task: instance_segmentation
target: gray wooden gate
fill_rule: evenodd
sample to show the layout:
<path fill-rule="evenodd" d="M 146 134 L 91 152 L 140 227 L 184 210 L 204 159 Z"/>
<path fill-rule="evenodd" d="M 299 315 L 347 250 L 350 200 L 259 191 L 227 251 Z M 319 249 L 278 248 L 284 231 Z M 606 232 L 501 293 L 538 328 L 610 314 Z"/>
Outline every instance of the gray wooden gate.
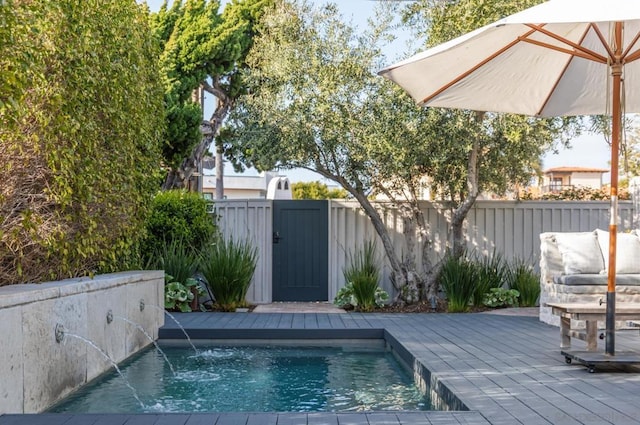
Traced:
<path fill-rule="evenodd" d="M 273 205 L 273 261 L 272 265 L 273 275 L 272 285 L 273 290 L 272 301 L 328 301 L 328 201 L 294 200 L 274 200 Z"/>

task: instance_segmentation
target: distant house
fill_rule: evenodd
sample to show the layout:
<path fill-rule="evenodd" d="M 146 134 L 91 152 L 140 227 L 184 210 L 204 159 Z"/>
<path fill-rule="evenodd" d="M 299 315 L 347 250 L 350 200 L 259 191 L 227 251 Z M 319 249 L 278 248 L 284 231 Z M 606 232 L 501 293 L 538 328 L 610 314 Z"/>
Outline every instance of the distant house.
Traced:
<path fill-rule="evenodd" d="M 291 185 L 288 178 L 273 172 L 264 172 L 253 175 L 249 174 L 230 174 L 224 176 L 224 199 L 292 199 Z M 215 199 L 216 187 L 216 176 L 204 174 L 203 179 L 202 192 L 205 199 L 211 200 Z"/>
<path fill-rule="evenodd" d="M 609 171 L 608 169 L 568 166 L 546 169 L 543 174 L 541 189 L 543 193 L 560 191 L 566 189 L 582 187 L 586 188 L 599 189 L 603 187 L 603 175 Z"/>

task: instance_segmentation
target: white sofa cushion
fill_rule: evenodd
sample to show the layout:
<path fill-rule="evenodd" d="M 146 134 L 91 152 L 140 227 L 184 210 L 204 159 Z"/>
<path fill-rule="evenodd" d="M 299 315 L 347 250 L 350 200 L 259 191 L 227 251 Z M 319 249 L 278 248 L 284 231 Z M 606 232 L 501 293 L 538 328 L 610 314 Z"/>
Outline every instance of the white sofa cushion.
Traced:
<path fill-rule="evenodd" d="M 618 233 L 616 247 L 616 273 L 623 274 L 640 274 L 640 238 L 634 233 Z M 609 255 L 609 232 L 597 228 L 596 233 L 598 242 L 604 261 L 604 267 L 603 272 L 608 271 Z"/>
<path fill-rule="evenodd" d="M 577 232 L 573 233 L 556 233 L 555 238 L 561 255 L 565 274 L 596 274 L 601 272 L 604 267 L 604 261 L 595 232 Z"/>

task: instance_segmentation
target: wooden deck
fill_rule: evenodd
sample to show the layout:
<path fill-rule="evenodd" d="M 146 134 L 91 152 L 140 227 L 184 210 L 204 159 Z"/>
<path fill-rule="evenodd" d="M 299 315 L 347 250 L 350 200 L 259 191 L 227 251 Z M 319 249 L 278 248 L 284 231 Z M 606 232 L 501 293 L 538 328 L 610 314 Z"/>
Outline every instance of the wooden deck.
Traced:
<path fill-rule="evenodd" d="M 342 314 L 288 313 L 191 313 L 175 315 L 192 338 L 224 340 L 261 339 L 265 342 L 284 339 L 300 340 L 330 339 L 339 344 L 341 340 L 383 338 L 446 398 L 451 397 L 469 410 L 458 412 L 423 412 L 325 413 L 303 414 L 295 413 L 135 415 L 0 415 L 0 425 L 23 424 L 69 425 L 78 423 L 120 425 L 129 424 L 214 424 L 219 425 L 246 424 L 386 424 L 402 425 L 422 424 L 640 424 L 640 372 L 634 367 L 604 369 L 590 375 L 584 366 L 566 364 L 558 346 L 558 328 L 541 323 L 537 318 L 484 314 L 371 314 L 349 313 Z M 640 351 L 640 337 L 637 330 L 618 331 L 616 338 L 617 349 L 627 351 Z M 184 338 L 182 331 L 168 317 L 160 335 L 164 339 Z M 579 348 L 585 343 L 576 340 L 575 348 Z"/>

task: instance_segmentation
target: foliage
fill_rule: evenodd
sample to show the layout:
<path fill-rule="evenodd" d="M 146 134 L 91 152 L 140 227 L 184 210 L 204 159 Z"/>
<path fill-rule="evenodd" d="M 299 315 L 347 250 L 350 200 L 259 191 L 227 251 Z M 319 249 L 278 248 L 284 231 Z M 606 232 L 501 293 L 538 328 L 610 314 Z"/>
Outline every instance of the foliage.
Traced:
<path fill-rule="evenodd" d="M 342 308 L 347 308 L 351 307 L 358 308 L 358 301 L 355 295 L 354 288 L 352 283 L 348 283 L 338 291 L 333 303 Z M 374 301 L 376 307 L 383 307 L 389 298 L 389 294 L 380 287 L 379 286 L 375 288 Z M 362 311 L 368 311 L 367 309 Z"/>
<path fill-rule="evenodd" d="M 283 2 L 265 16 L 264 26 L 246 60 L 251 67 L 246 76 L 248 94 L 240 98 L 231 116 L 228 135 L 235 161 L 261 169 L 301 167 L 312 170 L 337 183 L 362 205 L 377 231 L 391 267 L 391 281 L 405 302 L 415 302 L 420 296 L 423 270 L 416 270 L 413 248 L 408 247 L 405 252 L 413 253 L 406 259 L 399 258 L 379 213 L 369 200 L 371 192 L 392 192 L 388 185 L 415 201 L 407 214 L 414 214 L 416 223 L 423 223 L 414 190 L 424 176 L 424 165 L 430 139 L 424 115 L 409 98 L 388 81 L 375 76 L 374 71 L 383 66 L 380 51 L 393 17 L 387 13 L 381 23 L 362 33 L 342 21 L 334 4 L 315 8 L 304 2 Z M 414 240 L 426 246 L 426 228 L 418 226 Z M 385 2 L 384 7 L 391 7 L 390 2 Z"/>
<path fill-rule="evenodd" d="M 338 188 L 329 189 L 326 184 L 316 181 L 312 182 L 299 182 L 291 184 L 293 199 L 343 199 L 347 197 L 347 193 L 344 189 Z"/>
<path fill-rule="evenodd" d="M 155 46 L 141 8 L 130 0 L 114 0 L 92 8 L 76 0 L 37 2 L 15 0 L 0 6 L 0 19 L 9 26 L 0 25 L 0 53 L 10 51 L 10 55 L 0 54 L 2 81 L 0 116 L 0 177 L 3 183 L 0 189 L 0 284 L 48 280 L 121 270 L 140 266 L 137 254 L 139 241 L 144 232 L 144 221 L 157 177 L 156 172 L 159 161 L 159 143 L 164 126 L 159 113 L 163 109 Z"/>
<path fill-rule="evenodd" d="M 142 246 L 142 250 L 144 258 L 151 258 L 158 252 L 172 246 L 177 242 L 197 252 L 201 251 L 216 235 L 217 229 L 213 218 L 207 211 L 207 202 L 197 193 L 180 190 L 171 190 L 157 193 L 153 200 L 151 211 L 147 220 L 146 227 L 147 234 Z"/>
<path fill-rule="evenodd" d="M 367 241 L 362 248 L 355 253 L 349 253 L 349 264 L 343 270 L 343 274 L 348 287 L 350 288 L 344 291 L 352 293 L 352 305 L 363 311 L 369 311 L 373 310 L 375 306 L 380 306 L 379 303 L 383 303 L 388 297 L 384 291 L 379 291 L 380 268 L 376 253 L 377 249 L 374 241 Z M 346 298 L 346 294 L 342 293 L 340 298 Z"/>
<path fill-rule="evenodd" d="M 184 312 L 192 312 L 191 304 L 195 298 L 194 289 L 197 291 L 198 295 L 203 295 L 196 280 L 192 278 L 190 278 L 183 282 L 173 280 L 172 276 L 168 274 L 165 274 L 165 301 L 164 308 L 170 310 Z"/>
<path fill-rule="evenodd" d="M 472 304 L 476 306 L 482 305 L 485 294 L 491 292 L 493 288 L 497 288 L 502 287 L 506 280 L 509 272 L 509 265 L 504 258 L 499 252 L 494 251 L 491 256 L 479 256 L 471 263 L 477 268 L 476 275 L 477 281 L 476 281 L 472 300 Z"/>
<path fill-rule="evenodd" d="M 476 286 L 477 276 L 477 267 L 469 260 L 464 257 L 458 257 L 447 253 L 439 273 L 438 279 L 447 299 L 449 312 L 464 312 L 468 311 L 473 298 Z"/>
<path fill-rule="evenodd" d="M 341 21 L 334 6 L 329 5 L 316 9 L 303 2 L 295 5 L 284 2 L 265 18 L 264 29 L 256 39 L 254 48 L 247 58 L 250 68 L 246 80 L 251 92 L 239 99 L 230 121 L 235 131 L 233 141 L 235 159 L 260 169 L 301 167 L 315 171 L 339 184 L 360 203 L 378 232 L 391 268 L 391 282 L 406 303 L 435 295 L 437 290 L 433 277 L 438 271 L 429 258 L 430 234 L 418 202 L 426 183 L 438 197 L 450 201 L 455 213 L 452 228 L 454 253 L 463 245 L 463 221 L 481 190 L 503 192 L 513 185 L 529 180 L 532 171 L 539 166 L 538 158 L 566 128 L 563 120 L 538 120 L 528 117 L 453 111 L 439 108 L 419 109 L 410 98 L 396 86 L 374 75 L 385 61 L 380 53 L 393 17 L 392 8 L 366 31 L 360 32 Z M 371 193 L 379 193 L 402 205 L 402 219 L 416 246 L 405 249 L 412 254 L 406 258 L 399 258 L 378 212 L 368 199 Z M 394 7 L 393 2 L 384 2 L 383 7 Z M 460 2 L 441 2 L 453 5 Z"/>
<path fill-rule="evenodd" d="M 512 289 L 508 289 L 500 287 L 492 287 L 484 296 L 483 301 L 483 305 L 494 308 L 503 307 L 518 307 L 518 299 L 520 295 L 519 291 Z"/>
<path fill-rule="evenodd" d="M 610 200 L 610 191 L 608 187 L 603 187 L 599 189 L 584 187 L 572 187 L 557 191 L 542 193 L 536 193 L 529 191 L 524 192 L 519 196 L 523 200 L 566 200 L 585 201 Z M 629 191 L 625 188 L 619 188 L 618 195 L 619 200 L 630 200 L 631 198 Z"/>
<path fill-rule="evenodd" d="M 154 268 L 164 270 L 166 274 L 170 275 L 174 281 L 185 283 L 188 279 L 193 278 L 198 268 L 199 262 L 199 257 L 195 250 L 190 246 L 185 244 L 182 240 L 174 239 L 166 243 L 161 249 L 156 252 L 150 265 Z"/>
<path fill-rule="evenodd" d="M 170 172 L 165 183 L 165 188 L 184 187 L 204 154 L 208 151 L 235 99 L 244 89 L 239 73 L 244 66 L 244 59 L 252 43 L 253 35 L 264 10 L 272 5 L 272 0 L 239 0 L 228 3 L 221 12 L 221 0 L 187 0 L 174 2 L 170 9 L 165 2 L 158 12 L 150 14 L 149 20 L 155 36 L 163 50 L 160 59 L 164 80 L 167 132 L 163 150 L 164 161 Z M 195 94 L 200 88 L 217 98 L 216 107 L 210 118 L 203 121 L 199 95 Z"/>
<path fill-rule="evenodd" d="M 434 149 L 432 167 L 429 173 L 433 191 L 443 199 L 451 200 L 453 210 L 451 223 L 452 249 L 455 255 L 462 255 L 464 248 L 463 224 L 469 211 L 480 193 L 491 192 L 502 194 L 507 190 L 527 184 L 531 175 L 540 169 L 540 157 L 558 142 L 565 143 L 582 129 L 581 121 L 576 118 L 539 119 L 520 115 L 490 113 L 479 111 L 448 110 L 440 108 L 429 108 L 429 113 L 441 115 L 443 120 Z M 405 20 L 418 30 L 429 46 L 435 46 L 508 15 L 537 4 L 543 0 L 467 0 L 451 2 L 441 1 L 419 0 L 405 8 Z"/>
<path fill-rule="evenodd" d="M 246 295 L 257 264 L 257 249 L 248 241 L 240 241 L 228 240 L 220 238 L 205 248 L 202 255 L 201 266 L 201 271 L 215 299 L 216 304 L 226 311 L 233 311 L 238 307 L 246 307 Z"/>
<path fill-rule="evenodd" d="M 507 287 L 519 291 L 519 304 L 524 307 L 533 307 L 537 305 L 540 293 L 540 277 L 536 274 L 531 266 L 521 259 L 516 259 L 510 266 L 507 281 Z"/>

